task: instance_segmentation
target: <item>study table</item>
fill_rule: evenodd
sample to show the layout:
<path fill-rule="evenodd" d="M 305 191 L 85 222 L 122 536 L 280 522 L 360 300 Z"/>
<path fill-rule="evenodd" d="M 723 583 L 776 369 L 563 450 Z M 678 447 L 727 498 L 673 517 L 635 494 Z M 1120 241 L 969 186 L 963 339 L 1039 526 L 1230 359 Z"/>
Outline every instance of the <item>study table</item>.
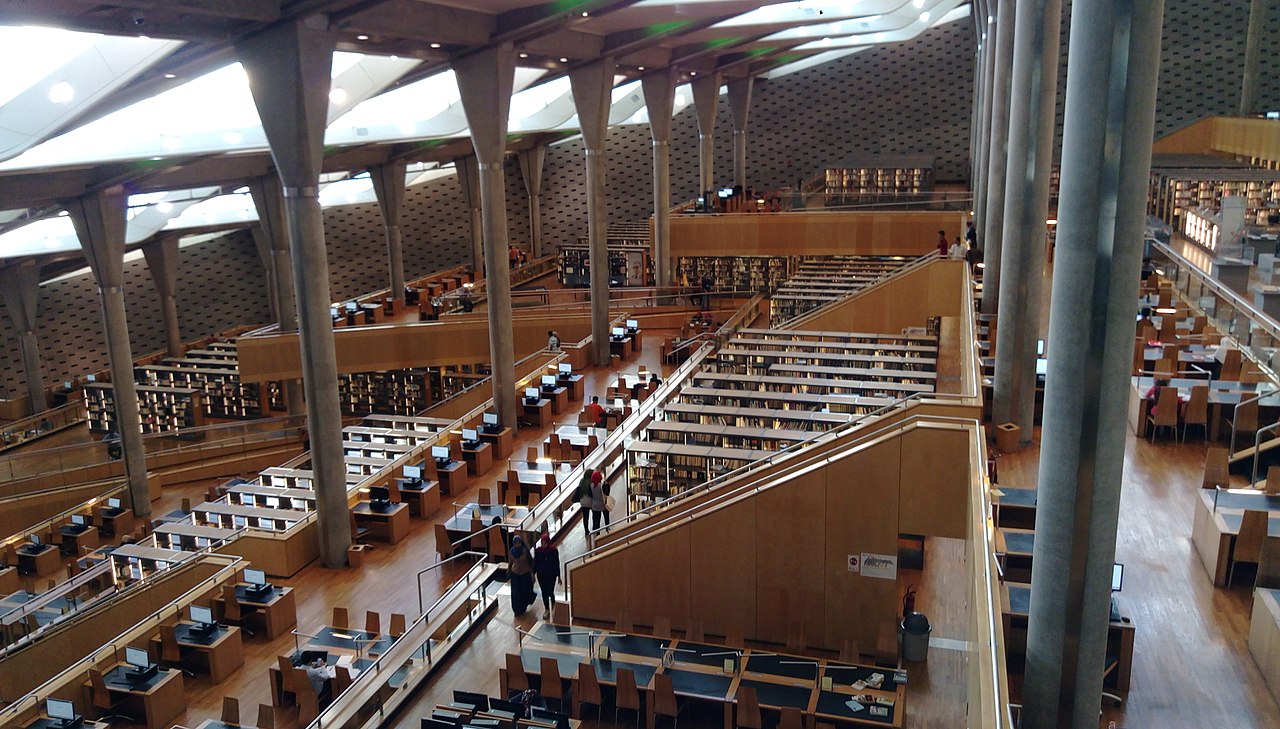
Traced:
<path fill-rule="evenodd" d="M 537 401 L 532 401 L 526 398 L 521 399 L 522 411 L 529 422 L 538 427 L 542 427 L 551 423 L 551 409 L 552 405 L 551 400 L 541 396 Z"/>
<path fill-rule="evenodd" d="M 505 459 L 510 457 L 514 448 L 514 434 L 511 427 L 503 427 L 494 432 L 487 430 L 482 426 L 477 431 L 480 440 L 490 444 L 494 447 L 497 460 Z"/>
<path fill-rule="evenodd" d="M 242 615 L 246 612 L 262 614 L 266 639 L 271 640 L 284 634 L 296 625 L 297 618 L 295 593 L 292 587 L 273 586 L 270 592 L 265 594 L 251 592 L 247 584 L 241 583 L 234 586 L 237 603 L 241 606 Z M 211 599 L 216 616 L 220 617 L 225 614 L 225 601 L 220 593 Z"/>
<path fill-rule="evenodd" d="M 83 552 L 93 550 L 101 546 L 101 539 L 97 528 L 91 525 L 82 525 L 66 524 L 58 528 L 57 534 L 60 538 L 63 551 L 71 555 L 79 555 Z"/>
<path fill-rule="evenodd" d="M 752 426 L 732 426 L 713 423 L 693 423 L 677 421 L 654 421 L 645 427 L 646 438 L 653 442 L 669 442 L 737 448 L 739 443 L 749 443 L 754 448 L 763 450 L 763 443 L 776 443 L 775 450 L 780 450 L 792 444 L 814 437 L 814 432 L 810 431 Z"/>
<path fill-rule="evenodd" d="M 113 508 L 105 505 L 98 508 L 97 515 L 101 524 L 100 529 L 103 536 L 112 537 L 130 532 L 133 528 L 133 516 L 130 510 L 122 508 Z"/>
<path fill-rule="evenodd" d="M 995 529 L 995 550 L 997 557 L 1002 562 L 1004 579 L 1021 582 L 1030 580 L 1034 553 L 1035 532 L 1030 529 L 1024 529 L 1007 527 Z"/>
<path fill-rule="evenodd" d="M 611 355 L 615 355 L 624 360 L 629 359 L 635 354 L 634 338 L 630 336 L 621 337 L 621 338 L 611 336 L 609 340 L 610 350 Z"/>
<path fill-rule="evenodd" d="M 42 715 L 30 723 L 23 726 L 23 729 L 64 729 L 63 721 L 59 719 L 55 719 Z M 85 718 L 81 724 L 77 725 L 77 729 L 110 729 L 110 723 L 103 721 L 96 721 Z"/>
<path fill-rule="evenodd" d="M 56 546 L 46 543 L 36 546 L 28 542 L 17 547 L 15 551 L 18 562 L 18 571 L 24 575 L 33 575 L 37 577 L 44 577 L 59 571 L 62 566 L 60 550 Z"/>
<path fill-rule="evenodd" d="M 1008 527 L 1031 530 L 1035 527 L 1035 512 L 1037 501 L 1037 493 L 1036 489 L 999 486 L 992 496 L 992 502 L 996 527 Z"/>
<path fill-rule="evenodd" d="M 399 493 L 399 501 L 409 505 L 410 514 L 421 517 L 429 516 L 439 507 L 441 488 L 439 481 L 425 477 L 416 479 L 396 478 L 395 483 Z"/>
<path fill-rule="evenodd" d="M 242 505 L 272 508 L 269 504 L 268 499 L 276 499 L 278 504 L 290 503 L 291 508 L 310 511 L 315 509 L 316 492 L 308 488 L 286 488 L 275 486 L 261 485 L 252 482 L 234 485 L 228 489 L 227 493 L 237 495 L 237 499 Z"/>
<path fill-rule="evenodd" d="M 434 433 L 417 430 L 364 426 L 347 426 L 343 428 L 344 440 L 349 442 L 358 443 L 407 445 L 412 446 L 434 438 Z"/>
<path fill-rule="evenodd" d="M 1250 629 L 1248 639 L 1249 650 L 1262 674 L 1264 681 L 1273 695 L 1280 695 L 1280 590 L 1259 587 L 1254 589 Z"/>
<path fill-rule="evenodd" d="M 220 501 L 215 502 L 206 502 L 193 506 L 192 512 L 198 520 L 236 528 L 243 526 L 250 526 L 271 530 L 282 530 L 291 524 L 304 520 L 309 512 L 301 510 L 247 506 Z"/>
<path fill-rule="evenodd" d="M 468 469 L 465 461 L 451 460 L 445 465 L 434 463 L 437 477 L 441 486 L 441 490 L 450 497 L 456 496 L 465 491 L 468 485 Z"/>
<path fill-rule="evenodd" d="M 351 510 L 357 524 L 368 528 L 375 538 L 394 544 L 408 536 L 410 529 L 408 503 L 392 503 L 386 508 L 374 508 L 370 501 L 360 501 Z"/>
<path fill-rule="evenodd" d="M 130 682 L 125 674 L 133 668 L 121 662 L 103 674 L 106 687 L 114 702 L 123 700 L 126 705 L 126 712 L 143 719 L 143 724 L 149 729 L 166 729 L 177 715 L 187 708 L 181 671 L 161 668 L 156 675 L 143 682 Z M 84 701 L 86 706 L 93 706 L 91 681 L 86 680 L 83 685 Z"/>
<path fill-rule="evenodd" d="M 322 651 L 328 654 L 328 665 L 332 667 L 341 664 L 348 667 L 353 676 L 373 664 L 373 660 L 363 656 L 376 656 L 387 650 L 394 641 L 390 635 L 372 633 L 363 630 L 325 625 L 311 633 L 297 632 L 297 640 L 301 641 L 297 648 L 289 657 L 291 663 L 297 666 L 303 651 Z M 273 663 L 268 669 L 273 706 L 279 707 L 288 705 L 279 666 Z"/>
<path fill-rule="evenodd" d="M 573 401 L 580 401 L 584 399 L 585 393 L 585 376 L 580 374 L 572 374 L 570 375 L 557 375 L 557 382 L 559 385 L 567 388 L 569 392 L 569 398 Z"/>
<path fill-rule="evenodd" d="M 1220 439 L 1223 419 L 1229 416 L 1241 402 L 1266 393 L 1258 402 L 1260 423 L 1266 422 L 1280 412 L 1280 394 L 1271 383 L 1249 383 L 1230 381 L 1187 378 L 1172 378 L 1167 380 L 1169 386 L 1178 390 L 1180 400 L 1188 400 L 1192 386 L 1208 386 L 1208 402 L 1209 410 L 1208 440 L 1213 441 Z M 1147 437 L 1147 417 L 1151 402 L 1145 397 L 1154 384 L 1156 378 L 1141 376 L 1132 378 L 1129 407 L 1129 423 L 1132 430 L 1138 437 Z"/>
<path fill-rule="evenodd" d="M 483 505 L 472 502 L 463 505 L 456 510 L 454 516 L 447 520 L 444 525 L 452 542 L 456 542 L 490 525 L 495 517 L 499 517 L 501 526 L 506 530 L 517 528 L 530 511 L 527 507 L 498 504 L 489 504 Z M 478 519 L 479 527 L 475 526 Z"/>
<path fill-rule="evenodd" d="M 822 721 L 901 727 L 905 710 L 905 671 L 750 650 L 742 651 L 719 645 L 555 626 L 540 622 L 520 649 L 520 662 L 527 675 L 540 678 L 543 658 L 555 662 L 561 678 L 576 683 L 579 665 L 591 664 L 601 685 L 616 687 L 618 669 L 631 669 L 640 692 L 649 694 L 645 701 L 648 727 L 654 727 L 654 676 L 661 673 L 669 677 L 676 697 L 722 706 L 724 727 L 732 729 L 740 688 L 755 688 L 759 705 L 763 710 L 797 709 L 806 717 Z M 499 669 L 500 692 L 507 696 L 511 679 L 505 667 Z M 847 702 L 856 695 L 868 697 L 856 712 Z M 854 685 L 878 675 L 880 689 Z M 601 658 L 601 647 L 608 646 L 609 658 Z M 575 690 L 573 713 L 579 715 Z M 829 689 L 823 687 L 827 677 L 833 679 Z M 733 662 L 726 672 L 726 658 Z"/>
<path fill-rule="evenodd" d="M 1268 512 L 1268 538 L 1280 538 L 1280 496 L 1267 496 L 1265 492 L 1251 489 L 1198 489 L 1193 520 L 1192 540 L 1204 566 L 1215 586 L 1226 586 L 1234 557 L 1235 539 L 1238 534 L 1244 511 L 1257 510 Z"/>
<path fill-rule="evenodd" d="M 470 475 L 477 476 L 485 474 L 493 467 L 494 459 L 494 449 L 490 443 L 479 441 L 472 447 L 461 446 L 461 451 Z"/>
<path fill-rule="evenodd" d="M 194 551 L 233 538 L 239 530 L 196 524 L 185 521 L 159 523 L 153 530 L 157 539 L 157 545 L 167 549 Z"/>
<path fill-rule="evenodd" d="M 550 400 L 553 414 L 559 414 L 570 410 L 570 399 L 568 387 L 558 385 L 554 387 L 540 387 L 540 393 L 542 398 Z"/>
<path fill-rule="evenodd" d="M 175 636 L 183 658 L 184 666 L 188 657 L 195 659 L 194 663 L 202 671 L 209 674 L 211 683 L 220 684 L 244 664 L 244 654 L 240 628 L 235 626 L 218 626 L 208 637 L 198 632 L 194 623 L 182 622 L 174 627 Z M 161 655 L 161 646 L 162 640 L 159 635 L 150 637 L 151 655 Z"/>

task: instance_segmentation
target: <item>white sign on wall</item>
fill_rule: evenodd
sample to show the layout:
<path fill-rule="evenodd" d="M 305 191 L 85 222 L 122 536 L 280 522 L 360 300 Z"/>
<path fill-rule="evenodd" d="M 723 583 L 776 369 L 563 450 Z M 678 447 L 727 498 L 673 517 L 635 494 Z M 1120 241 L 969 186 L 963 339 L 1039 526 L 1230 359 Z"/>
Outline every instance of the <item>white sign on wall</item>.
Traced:
<path fill-rule="evenodd" d="M 856 554 L 850 554 L 848 557 L 848 570 L 851 572 L 859 572 L 860 564 L 860 555 Z"/>
<path fill-rule="evenodd" d="M 860 557 L 861 567 L 861 576 L 868 577 L 897 580 L 897 555 L 891 555 L 868 553 L 861 553 Z"/>

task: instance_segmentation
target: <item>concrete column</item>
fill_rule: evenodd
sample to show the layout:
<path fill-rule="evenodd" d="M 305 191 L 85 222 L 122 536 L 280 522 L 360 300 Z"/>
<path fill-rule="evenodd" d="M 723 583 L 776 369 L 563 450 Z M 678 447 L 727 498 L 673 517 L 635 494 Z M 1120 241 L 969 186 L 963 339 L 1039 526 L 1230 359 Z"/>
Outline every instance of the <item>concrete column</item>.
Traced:
<path fill-rule="evenodd" d="M 494 405 L 503 426 L 516 427 L 517 399 L 515 390 L 513 337 L 511 323 L 512 316 L 504 171 L 504 160 L 510 103 L 514 80 L 516 53 L 512 44 L 505 43 L 453 61 L 452 66 L 457 76 L 464 111 L 479 164 L 480 196 L 483 213 L 484 255 L 486 267 L 486 308 L 488 315 Z"/>
<path fill-rule="evenodd" d="M 708 74 L 692 79 L 691 87 L 699 135 L 699 195 L 716 187 L 714 163 L 714 134 L 721 81 L 719 74 Z"/>
<path fill-rule="evenodd" d="M 41 266 L 32 259 L 14 262 L 0 270 L 0 294 L 18 337 L 18 341 L 32 414 L 49 409 L 45 392 L 43 370 L 37 335 L 40 273 Z"/>
<path fill-rule="evenodd" d="M 571 90 L 583 137 L 587 184 L 588 225 L 592 327 L 592 348 L 594 364 L 607 367 L 610 362 L 609 329 L 609 259 L 607 247 L 607 216 L 605 190 L 605 146 L 615 64 L 610 56 L 596 62 L 570 70 Z"/>
<path fill-rule="evenodd" d="M 477 157 L 469 155 L 453 160 L 457 174 L 471 218 L 472 245 L 471 256 L 471 264 L 474 271 L 483 275 L 485 271 L 484 221 L 482 214 L 482 200 L 480 176 Z M 505 211 L 505 196 L 503 203 Z M 504 259 L 506 254 L 504 245 Z"/>
<path fill-rule="evenodd" d="M 64 206 L 69 214 L 99 289 L 115 407 L 115 420 L 122 446 L 131 505 L 136 516 L 147 517 L 151 514 L 150 493 L 148 487 L 138 399 L 123 291 L 123 262 L 125 243 L 127 196 L 122 189 L 114 188 L 65 201 Z"/>
<path fill-rule="evenodd" d="M 1126 421 L 1133 340 L 1133 306 L 1139 281 L 1160 51 L 1163 2 L 1115 3 L 1104 0 L 1073 0 L 1062 158 L 1062 182 L 1050 325 L 1051 341 L 1040 465 L 1023 715 L 1026 729 L 1097 728 L 1106 649 L 1110 591 L 1127 429 Z"/>
<path fill-rule="evenodd" d="M 405 293 L 405 276 L 400 223 L 405 193 L 406 163 L 402 161 L 397 161 L 374 166 L 369 170 L 383 219 L 388 252 L 390 289 L 397 304 L 397 309 L 403 308 Z"/>
<path fill-rule="evenodd" d="M 273 243 L 261 224 L 255 224 L 249 227 L 260 261 L 264 268 L 267 296 L 271 319 L 278 322 L 280 309 L 277 293 L 277 285 L 275 279 L 273 255 L 271 247 Z"/>
<path fill-rule="evenodd" d="M 995 66 L 995 23 L 988 23 L 988 17 L 993 17 L 998 0 L 990 0 L 981 4 L 981 15 L 977 19 L 981 49 L 979 68 L 980 75 L 977 84 L 979 102 L 976 115 L 976 130 L 974 138 L 973 181 L 971 188 L 974 193 L 974 225 L 980 236 L 978 242 L 980 248 L 985 248 L 985 223 L 987 216 L 987 176 L 991 135 L 992 111 L 992 91 Z"/>
<path fill-rule="evenodd" d="M 1257 103 L 1259 79 L 1259 64 L 1263 37 L 1267 30 L 1266 21 L 1271 0 L 1251 0 L 1244 61 L 1242 75 L 1242 80 L 1239 115 L 1248 116 L 1258 113 Z M 1270 32 L 1274 33 L 1276 29 L 1272 27 Z"/>
<path fill-rule="evenodd" d="M 747 148 L 747 126 L 754 81 L 754 77 L 749 75 L 743 78 L 732 80 L 727 85 L 727 93 L 732 118 L 733 134 L 734 184 L 742 187 L 745 192 L 747 184 L 746 158 Z"/>
<path fill-rule="evenodd" d="M 985 150 L 987 169 L 984 179 L 984 222 L 979 234 L 984 253 L 983 291 L 980 309 L 983 314 L 997 313 L 1002 272 L 1003 234 L 1006 170 L 1009 136 L 1008 131 L 1015 27 L 1016 23 L 1015 2 L 1007 1 L 1000 4 L 996 27 L 990 102 L 991 108 L 988 141 Z"/>
<path fill-rule="evenodd" d="M 265 262 L 272 290 L 269 295 L 272 304 L 280 332 L 296 332 L 298 328 L 297 310 L 289 229 L 284 209 L 284 202 L 280 180 L 276 175 L 253 179 L 247 184 L 259 216 L 259 225 L 253 230 L 260 257 L 264 254 L 263 241 L 267 242 Z M 306 411 L 303 389 L 299 380 L 291 379 L 283 382 L 289 415 L 301 415 Z"/>
<path fill-rule="evenodd" d="M 323 218 L 318 196 L 334 39 L 324 19 L 319 16 L 280 25 L 236 43 L 237 55 L 244 66 L 281 183 L 297 304 L 299 337 L 310 446 L 310 457 L 316 491 L 321 559 L 327 567 L 344 567 L 351 534 L 342 445 L 342 430 Z"/>
<path fill-rule="evenodd" d="M 518 159 L 524 184 L 527 192 L 529 215 L 529 233 L 531 258 L 538 258 L 544 255 L 541 231 L 540 195 L 546 152 L 546 145 L 539 145 L 518 153 Z"/>
<path fill-rule="evenodd" d="M 1000 322 L 997 338 L 996 365 L 992 414 L 994 423 L 1015 422 L 1020 426 L 1022 443 L 1033 439 L 1036 378 L 1036 342 L 1039 334 L 1045 255 L 1045 236 L 1055 108 L 1061 10 L 1061 0 L 1039 0 L 1019 8 L 1016 23 L 1004 202 L 1001 276 L 1006 283 L 999 293 L 999 310 L 1014 313 Z"/>
<path fill-rule="evenodd" d="M 151 240 L 142 246 L 144 257 L 160 298 L 162 319 L 166 335 L 166 350 L 170 357 L 181 357 L 185 352 L 180 332 L 176 297 L 177 291 L 177 272 L 179 260 L 179 238 L 175 236 L 166 236 Z"/>
<path fill-rule="evenodd" d="M 653 185 L 654 207 L 653 251 L 656 285 L 660 287 L 669 287 L 673 285 L 672 265 L 670 247 L 670 143 L 676 84 L 673 70 L 668 68 L 642 77 L 642 89 L 648 114 L 653 148 Z"/>

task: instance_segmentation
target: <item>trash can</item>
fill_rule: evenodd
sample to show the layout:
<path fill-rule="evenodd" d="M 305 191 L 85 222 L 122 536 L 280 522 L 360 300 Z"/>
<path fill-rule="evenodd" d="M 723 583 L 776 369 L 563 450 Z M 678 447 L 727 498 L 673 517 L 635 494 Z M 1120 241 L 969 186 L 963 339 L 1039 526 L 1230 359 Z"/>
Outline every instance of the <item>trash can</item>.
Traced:
<path fill-rule="evenodd" d="M 901 623 L 902 634 L 902 655 L 905 660 L 915 662 L 927 660 L 928 643 L 932 628 L 928 619 L 924 614 L 917 612 L 910 612 Z"/>
<path fill-rule="evenodd" d="M 1020 427 L 1014 423 L 1010 422 L 995 426 L 996 431 L 995 436 L 997 448 L 1002 452 L 1011 453 L 1018 450 L 1020 438 Z"/>

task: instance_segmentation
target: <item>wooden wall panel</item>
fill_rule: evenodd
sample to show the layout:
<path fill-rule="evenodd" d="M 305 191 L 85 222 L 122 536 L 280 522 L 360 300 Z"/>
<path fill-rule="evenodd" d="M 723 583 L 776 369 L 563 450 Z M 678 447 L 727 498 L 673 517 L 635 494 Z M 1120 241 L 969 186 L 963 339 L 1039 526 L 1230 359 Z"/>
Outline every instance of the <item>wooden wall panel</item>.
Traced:
<path fill-rule="evenodd" d="M 749 500 L 705 516 L 691 522 L 690 555 L 698 555 L 699 559 L 691 559 L 691 619 L 700 621 L 706 633 L 723 636 L 732 628 L 743 636 L 756 634 L 756 531 L 750 527 L 757 522 L 756 501 Z"/>
<path fill-rule="evenodd" d="M 913 430 L 901 436 L 902 448 L 901 485 L 899 491 L 900 530 L 905 533 L 965 539 L 971 464 L 968 432 L 959 428 L 925 426 Z"/>
<path fill-rule="evenodd" d="M 671 248 L 673 256 L 692 256 L 736 254 L 758 256 L 799 255 L 893 255 L 918 256 L 934 249 L 938 229 L 947 230 L 949 238 L 963 234 L 965 217 L 959 212 L 898 212 L 890 211 L 834 212 L 817 211 L 768 214 L 704 215 L 673 216 L 671 222 Z"/>
<path fill-rule="evenodd" d="M 626 615 L 633 624 L 652 626 L 655 617 L 662 615 L 668 617 L 673 625 L 685 625 L 689 622 L 691 556 L 690 547 L 690 530 L 686 528 L 671 531 L 636 545 L 635 549 L 627 550 L 624 564 L 626 579 Z"/>
<path fill-rule="evenodd" d="M 626 585 L 634 576 L 628 575 L 623 567 L 626 553 L 615 553 L 585 562 L 573 570 L 571 582 L 572 613 L 575 618 L 602 621 L 613 621 L 625 610 L 628 598 Z"/>
<path fill-rule="evenodd" d="M 826 477 L 820 469 L 795 477 L 782 486 L 761 492 L 754 498 L 757 504 L 756 615 L 756 639 L 785 644 L 790 621 L 802 621 L 809 631 L 824 623 L 823 569 L 826 516 Z"/>

